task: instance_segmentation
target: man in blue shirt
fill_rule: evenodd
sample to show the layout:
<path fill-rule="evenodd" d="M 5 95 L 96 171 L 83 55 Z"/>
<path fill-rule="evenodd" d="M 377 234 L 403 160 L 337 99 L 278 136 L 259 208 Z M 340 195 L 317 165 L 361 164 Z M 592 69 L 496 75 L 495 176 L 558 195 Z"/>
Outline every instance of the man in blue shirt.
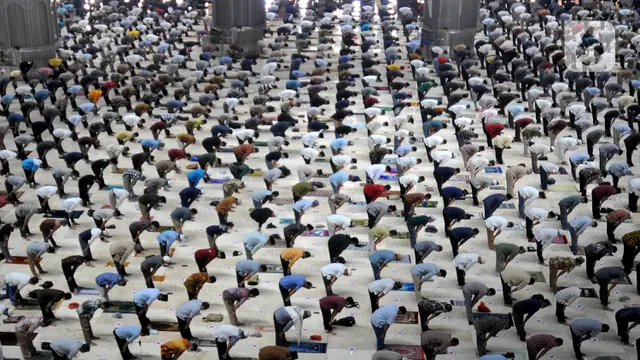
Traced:
<path fill-rule="evenodd" d="M 136 359 L 131 353 L 128 347 L 132 343 L 141 336 L 147 336 L 150 334 L 150 330 L 146 327 L 125 325 L 116 328 L 113 332 L 118 348 L 123 359 Z"/>
<path fill-rule="evenodd" d="M 484 209 L 484 218 L 486 219 L 492 216 L 495 210 L 497 210 L 501 205 L 507 198 L 504 194 L 493 194 L 488 196 L 483 199 Z M 511 197 L 510 195 L 507 196 Z"/>
<path fill-rule="evenodd" d="M 305 212 L 312 208 L 319 206 L 320 204 L 318 200 L 313 200 L 313 201 L 306 199 L 301 199 L 294 203 L 292 207 L 293 207 L 294 216 L 296 225 L 301 223 L 301 218 Z"/>
<path fill-rule="evenodd" d="M 357 182 L 355 181 L 360 181 L 360 180 L 357 176 L 349 174 L 347 174 L 343 172 L 338 172 L 333 174 L 328 178 L 332 187 L 334 193 L 339 193 L 342 186 L 348 181 Z"/>
<path fill-rule="evenodd" d="M 194 201 L 201 195 L 205 192 L 201 189 L 200 189 L 193 187 L 188 187 L 180 191 L 179 195 L 181 200 L 181 206 L 185 208 L 189 208 Z"/>
<path fill-rule="evenodd" d="M 153 288 L 147 288 L 136 291 L 133 300 L 136 311 L 136 314 L 142 327 L 145 328 L 149 326 L 150 322 L 146 315 L 149 307 L 155 300 L 167 301 L 168 295 L 161 294 L 160 290 Z"/>
<path fill-rule="evenodd" d="M 204 179 L 206 183 L 207 182 L 209 181 L 209 177 L 204 169 L 197 169 L 192 171 L 187 174 L 187 177 L 189 184 L 190 187 L 196 187 L 200 181 L 200 180 Z"/>
<path fill-rule="evenodd" d="M 417 264 L 412 267 L 410 271 L 412 279 L 414 286 L 414 291 L 417 301 L 419 302 L 424 299 L 421 294 L 421 288 L 423 283 L 431 280 L 435 277 L 440 277 L 445 278 L 447 274 L 446 270 L 440 268 L 434 264 Z"/>
<path fill-rule="evenodd" d="M 120 274 L 107 272 L 101 274 L 96 277 L 96 284 L 98 285 L 98 289 L 103 300 L 104 301 L 109 301 L 108 293 L 111 289 L 117 285 L 124 286 L 128 283 Z"/>
<path fill-rule="evenodd" d="M 574 181 L 578 181 L 577 178 L 576 171 L 578 166 L 588 161 L 593 161 L 594 157 L 586 153 L 578 153 L 570 156 L 569 159 L 570 164 L 571 168 L 571 173 L 574 180 Z"/>
<path fill-rule="evenodd" d="M 216 240 L 219 236 L 223 234 L 228 233 L 229 230 L 233 229 L 234 225 L 232 222 L 228 222 L 224 225 L 213 225 L 206 228 L 206 231 L 209 244 L 209 247 L 217 250 Z"/>
<path fill-rule="evenodd" d="M 330 146 L 333 155 L 337 155 L 341 154 L 345 147 L 349 145 L 353 145 L 353 142 L 345 138 L 337 138 L 331 142 Z"/>
<path fill-rule="evenodd" d="M 383 268 L 393 261 L 402 261 L 402 255 L 396 253 L 390 250 L 379 250 L 369 256 L 370 263 L 372 268 L 375 280 L 380 280 L 380 274 Z"/>
<path fill-rule="evenodd" d="M 445 208 L 451 205 L 456 200 L 464 200 L 469 191 L 465 190 L 461 190 L 460 188 L 453 186 L 449 186 L 451 187 L 446 187 L 441 189 L 440 194 L 443 198 Z"/>
<path fill-rule="evenodd" d="M 458 250 L 459 246 L 463 245 L 465 242 L 479 234 L 479 229 L 475 228 L 467 227 L 458 227 L 451 230 L 449 236 L 452 248 L 453 257 L 455 258 L 458 254 Z"/>
<path fill-rule="evenodd" d="M 288 275 L 282 277 L 279 282 L 279 287 L 282 298 L 285 306 L 291 306 L 291 296 L 297 292 L 301 288 L 309 289 L 313 288 L 312 283 L 307 281 L 305 277 L 300 275 Z"/>
<path fill-rule="evenodd" d="M 385 345 L 384 341 L 385 341 L 386 334 L 389 328 L 394 322 L 397 316 L 407 314 L 407 309 L 403 306 L 398 307 L 397 305 L 391 304 L 377 309 L 372 315 L 370 319 L 376 338 L 377 344 L 377 350 L 383 350 Z"/>
<path fill-rule="evenodd" d="M 450 230 L 453 225 L 460 222 L 464 219 L 468 219 L 466 212 L 462 209 L 457 207 L 449 206 L 443 209 L 443 219 L 445 227 L 445 233 L 448 238 L 449 236 Z"/>
<path fill-rule="evenodd" d="M 433 172 L 433 176 L 437 183 L 437 187 L 440 193 L 442 190 L 442 185 L 448 181 L 453 175 L 461 173 L 459 168 L 455 168 L 440 166 L 435 168 Z"/>
<path fill-rule="evenodd" d="M 588 198 L 576 195 L 574 196 L 570 196 L 563 199 L 559 201 L 560 214 L 559 215 L 562 229 L 566 229 L 568 224 L 567 219 L 570 213 L 581 203 L 588 203 Z"/>
<path fill-rule="evenodd" d="M 172 230 L 168 230 L 161 233 L 157 236 L 157 241 L 160 248 L 160 252 L 163 257 L 168 254 L 171 248 L 172 244 L 176 241 L 180 242 L 184 240 L 184 235 Z"/>

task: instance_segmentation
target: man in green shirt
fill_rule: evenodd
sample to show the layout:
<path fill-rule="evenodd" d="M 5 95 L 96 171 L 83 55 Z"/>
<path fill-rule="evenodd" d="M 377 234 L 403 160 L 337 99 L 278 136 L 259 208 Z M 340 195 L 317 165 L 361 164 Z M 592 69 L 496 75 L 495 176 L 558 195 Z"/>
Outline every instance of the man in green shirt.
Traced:
<path fill-rule="evenodd" d="M 292 189 L 293 196 L 294 202 L 298 201 L 299 200 L 310 192 L 315 191 L 316 189 L 314 185 L 310 182 L 300 182 L 293 186 Z"/>

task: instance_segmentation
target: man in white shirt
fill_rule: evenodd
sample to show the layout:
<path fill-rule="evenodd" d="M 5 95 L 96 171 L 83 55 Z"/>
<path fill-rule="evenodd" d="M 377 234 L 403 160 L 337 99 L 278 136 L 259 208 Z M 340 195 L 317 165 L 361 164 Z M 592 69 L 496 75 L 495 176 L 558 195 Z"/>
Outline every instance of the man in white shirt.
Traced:
<path fill-rule="evenodd" d="M 234 132 L 239 144 L 241 145 L 245 143 L 246 140 L 249 144 L 253 143 L 253 138 L 258 138 L 260 134 L 256 131 L 251 129 L 242 129 Z"/>
<path fill-rule="evenodd" d="M 321 137 L 322 131 L 313 131 L 315 132 L 310 132 L 302 136 L 302 143 L 305 148 L 314 147 L 318 138 Z"/>
<path fill-rule="evenodd" d="M 2 166 L 2 170 L 0 173 L 0 175 L 8 176 L 12 173 L 10 171 L 9 160 L 13 159 L 17 157 L 17 153 L 14 152 L 9 150 L 0 150 L 0 162 Z"/>
<path fill-rule="evenodd" d="M 391 139 L 386 137 L 382 135 L 378 135 L 374 134 L 369 136 L 368 141 L 368 145 L 370 150 L 374 149 L 377 146 L 381 146 L 384 144 L 390 143 Z"/>
<path fill-rule="evenodd" d="M 322 270 L 323 281 L 325 288 L 327 296 L 331 296 L 334 295 L 332 287 L 335 282 L 342 276 L 351 276 L 351 270 L 346 268 L 344 264 L 338 263 L 332 263 L 322 267 L 321 272 Z"/>
<path fill-rule="evenodd" d="M 23 299 L 20 292 L 25 286 L 30 284 L 34 285 L 38 283 L 38 277 L 29 275 L 24 273 L 16 272 L 10 272 L 5 275 L 4 280 L 6 288 L 6 296 L 11 302 L 15 306 L 22 305 Z"/>
<path fill-rule="evenodd" d="M 573 302 L 579 298 L 582 294 L 582 290 L 577 287 L 569 287 L 559 291 L 555 294 L 556 304 L 556 316 L 559 323 L 564 324 L 566 323 L 565 311 L 567 307 L 571 306 Z"/>
<path fill-rule="evenodd" d="M 218 353 L 219 359 L 228 359 L 230 351 L 237 342 L 248 337 L 248 333 L 236 326 L 232 325 L 225 324 L 221 324 L 214 327 L 213 335 L 216 341 L 216 345 Z"/>
<path fill-rule="evenodd" d="M 434 150 L 432 151 L 431 152 L 431 157 L 433 160 L 434 164 L 434 168 L 436 168 L 440 166 L 440 165 L 444 165 L 446 162 L 454 158 L 455 158 L 455 153 L 454 155 L 451 151 L 445 150 Z"/>
<path fill-rule="evenodd" d="M 424 176 L 418 176 L 414 174 L 404 174 L 398 178 L 400 188 L 401 196 L 405 195 L 413 189 L 417 183 L 425 182 L 423 181 L 425 180 Z"/>
<path fill-rule="evenodd" d="M 526 235 L 528 240 L 532 241 L 534 237 L 533 230 L 534 227 L 539 224 L 545 219 L 549 218 L 550 219 L 556 216 L 554 212 L 546 210 L 547 209 L 532 206 L 528 206 L 525 210 L 525 221 Z"/>
<path fill-rule="evenodd" d="M 382 278 L 382 279 L 371 282 L 368 287 L 369 296 L 371 302 L 372 312 L 375 312 L 379 307 L 379 300 L 393 290 L 398 290 L 403 287 L 403 283 L 399 281 L 395 281 L 390 278 Z"/>
<path fill-rule="evenodd" d="M 352 164 L 356 164 L 357 163 L 357 159 L 350 157 L 352 156 L 344 155 L 335 155 L 333 156 L 332 156 L 329 162 L 331 166 L 333 173 L 335 173 L 345 168 L 345 166 Z"/>
<path fill-rule="evenodd" d="M 545 265 L 544 259 L 542 253 L 555 239 L 560 238 L 566 243 L 567 239 L 566 235 L 563 235 L 561 231 L 557 229 L 549 228 L 542 228 L 537 231 L 535 235 L 536 245 L 536 251 L 538 259 L 540 265 Z"/>
<path fill-rule="evenodd" d="M 524 186 L 519 189 L 518 194 L 518 198 L 519 202 L 518 207 L 519 215 L 521 218 L 525 218 L 525 208 L 531 206 L 535 200 L 539 198 L 542 199 L 546 199 L 546 196 L 544 192 L 540 191 L 533 187 L 529 186 Z"/>
<path fill-rule="evenodd" d="M 327 217 L 327 225 L 329 236 L 333 236 L 337 232 L 354 226 L 350 218 L 346 216 L 337 214 L 332 214 Z"/>
<path fill-rule="evenodd" d="M 478 254 L 474 253 L 459 253 L 453 260 L 456 270 L 457 280 L 459 286 L 465 286 L 465 280 L 466 272 L 477 263 L 484 264 L 485 262 Z"/>
<path fill-rule="evenodd" d="M 39 201 L 42 209 L 44 213 L 48 213 L 51 210 L 48 202 L 51 196 L 55 195 L 57 192 L 57 186 L 41 186 L 36 190 L 36 194 Z"/>
<path fill-rule="evenodd" d="M 376 165 L 372 165 L 368 166 L 365 170 L 366 174 L 366 180 L 367 184 L 372 184 L 379 180 L 380 176 L 384 174 L 386 172 L 390 172 L 392 167 L 380 164 L 374 164 Z"/>
<path fill-rule="evenodd" d="M 565 161 L 565 153 L 568 151 L 572 151 L 577 149 L 578 145 L 582 143 L 582 141 L 569 137 L 563 137 L 561 138 L 557 138 L 554 143 L 555 147 L 554 152 L 559 161 L 565 165 L 569 164 Z"/>
<path fill-rule="evenodd" d="M 539 171 L 538 160 L 545 160 L 547 159 L 546 155 L 553 152 L 554 148 L 543 144 L 539 144 L 529 143 L 529 154 L 531 157 L 532 168 L 533 172 L 537 174 Z"/>
<path fill-rule="evenodd" d="M 506 228 L 510 228 L 515 225 L 504 217 L 499 215 L 494 215 L 484 220 L 487 231 L 488 245 L 489 249 L 494 250 L 494 244 L 495 240 Z"/>
<path fill-rule="evenodd" d="M 118 217 L 122 215 L 119 210 L 119 206 L 128 198 L 129 194 L 126 190 L 114 188 L 109 191 L 108 196 L 110 207 L 115 210 L 114 216 Z"/>
<path fill-rule="evenodd" d="M 405 172 L 409 171 L 412 167 L 422 163 L 422 159 L 418 159 L 414 157 L 401 157 L 396 160 L 397 170 L 397 172 L 398 176 L 402 176 Z"/>
<path fill-rule="evenodd" d="M 557 165 L 550 162 L 541 162 L 539 168 L 541 187 L 542 190 L 547 190 L 549 185 L 555 184 L 556 180 L 550 177 L 549 175 L 558 173 L 560 168 Z"/>
<path fill-rule="evenodd" d="M 60 209 L 64 211 L 65 211 L 66 216 L 69 226 L 74 226 L 78 224 L 75 221 L 71 216 L 72 212 L 81 204 L 82 201 L 83 200 L 77 197 L 73 197 L 71 198 L 65 199 L 60 205 Z"/>
<path fill-rule="evenodd" d="M 319 152 L 318 150 L 311 148 L 304 148 L 300 150 L 300 153 L 306 164 L 310 164 L 314 163 L 317 157 L 320 156 L 324 156 L 324 152 Z"/>

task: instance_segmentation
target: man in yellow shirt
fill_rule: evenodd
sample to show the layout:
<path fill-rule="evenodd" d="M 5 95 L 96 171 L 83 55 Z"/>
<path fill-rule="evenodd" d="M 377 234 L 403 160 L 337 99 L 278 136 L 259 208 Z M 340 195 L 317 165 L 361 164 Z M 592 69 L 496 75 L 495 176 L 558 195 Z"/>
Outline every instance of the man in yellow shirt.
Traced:
<path fill-rule="evenodd" d="M 139 135 L 137 132 L 133 133 L 129 131 L 124 130 L 116 133 L 115 136 L 117 140 L 120 145 L 124 145 L 127 141 L 129 141 L 138 137 Z"/>
<path fill-rule="evenodd" d="M 280 257 L 284 275 L 291 275 L 291 269 L 295 262 L 301 258 L 307 258 L 312 257 L 310 253 L 301 248 L 286 248 L 281 251 Z"/>
<path fill-rule="evenodd" d="M 191 345 L 190 341 L 186 339 L 179 339 L 167 342 L 161 345 L 161 360 L 176 360 L 187 350 L 192 346 L 192 351 L 196 350 L 197 346 L 195 343 Z"/>

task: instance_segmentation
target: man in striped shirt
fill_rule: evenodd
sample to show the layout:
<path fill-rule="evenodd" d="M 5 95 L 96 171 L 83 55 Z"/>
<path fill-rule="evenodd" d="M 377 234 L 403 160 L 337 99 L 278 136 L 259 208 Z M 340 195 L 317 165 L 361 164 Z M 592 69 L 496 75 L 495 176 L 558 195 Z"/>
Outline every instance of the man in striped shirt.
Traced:
<path fill-rule="evenodd" d="M 87 344 L 96 345 L 91 340 L 96 340 L 100 338 L 95 336 L 94 336 L 90 322 L 93 317 L 95 313 L 98 309 L 107 309 L 111 306 L 109 302 L 104 302 L 99 298 L 95 298 L 93 299 L 87 300 L 80 304 L 80 305 L 77 309 L 77 314 L 78 314 L 85 342 Z"/>
<path fill-rule="evenodd" d="M 134 192 L 134 187 L 138 180 L 145 180 L 146 176 L 139 171 L 132 168 L 126 170 L 123 174 L 123 185 L 125 189 L 129 194 L 129 199 L 133 199 L 137 198 Z"/>
<path fill-rule="evenodd" d="M 20 228 L 20 232 L 22 237 L 26 239 L 30 236 L 35 235 L 30 232 L 28 225 L 31 217 L 35 214 L 40 214 L 44 211 L 35 204 L 22 204 L 17 206 L 15 210 L 16 222 L 15 226 Z"/>

